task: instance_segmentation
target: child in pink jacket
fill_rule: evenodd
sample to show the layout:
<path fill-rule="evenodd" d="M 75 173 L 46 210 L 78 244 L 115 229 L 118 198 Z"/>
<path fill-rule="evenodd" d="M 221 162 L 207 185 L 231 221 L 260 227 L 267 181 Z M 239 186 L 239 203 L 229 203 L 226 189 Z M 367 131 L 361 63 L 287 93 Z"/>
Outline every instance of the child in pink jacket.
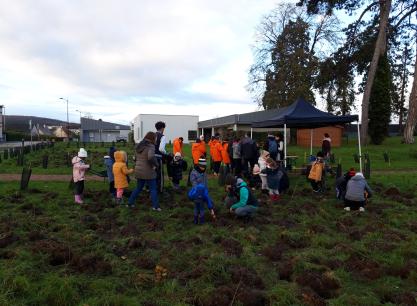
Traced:
<path fill-rule="evenodd" d="M 72 159 L 73 169 L 73 179 L 75 186 L 75 203 L 79 204 L 83 204 L 83 197 L 82 197 L 84 189 L 85 171 L 90 167 L 89 165 L 85 163 L 85 159 L 87 156 L 87 152 L 84 148 L 80 148 L 80 149 L 77 156 L 76 156 Z"/>

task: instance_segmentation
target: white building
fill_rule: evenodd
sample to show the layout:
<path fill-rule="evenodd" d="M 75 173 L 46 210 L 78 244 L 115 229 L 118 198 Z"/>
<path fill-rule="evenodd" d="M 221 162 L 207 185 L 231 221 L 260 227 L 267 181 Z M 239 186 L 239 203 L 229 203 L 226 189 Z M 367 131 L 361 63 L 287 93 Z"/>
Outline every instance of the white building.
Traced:
<path fill-rule="evenodd" d="M 198 125 L 199 117 L 190 115 L 171 115 L 149 114 L 138 114 L 133 120 L 133 125 L 134 139 L 136 143 L 142 140 L 146 133 L 150 131 L 156 132 L 155 123 L 159 121 L 165 122 L 166 126 L 164 134 L 166 137 L 167 142 L 172 141 L 176 138 L 183 137 L 184 143 L 188 143 L 197 139 L 198 130 Z"/>

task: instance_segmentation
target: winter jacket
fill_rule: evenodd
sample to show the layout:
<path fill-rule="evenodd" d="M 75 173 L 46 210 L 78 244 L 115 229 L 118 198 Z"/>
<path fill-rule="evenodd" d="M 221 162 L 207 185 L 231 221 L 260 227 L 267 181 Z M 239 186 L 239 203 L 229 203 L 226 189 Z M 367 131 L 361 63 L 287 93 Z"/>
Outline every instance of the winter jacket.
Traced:
<path fill-rule="evenodd" d="M 367 183 L 364 177 L 360 175 L 355 175 L 348 181 L 346 190 L 345 199 L 352 201 L 359 201 L 357 202 L 365 201 L 365 190 L 368 194 L 368 198 L 372 196 L 372 191 L 368 184 Z"/>
<path fill-rule="evenodd" d="M 207 187 L 203 184 L 197 184 L 196 186 L 192 187 L 188 194 L 189 199 L 195 202 L 200 202 L 207 203 L 207 206 L 209 210 L 213 209 L 213 203 L 209 195 Z"/>
<path fill-rule="evenodd" d="M 83 160 L 77 156 L 76 156 L 72 158 L 73 172 L 73 180 L 76 184 L 76 182 L 85 180 L 85 172 L 90 166 L 87 164 L 85 164 L 84 160 Z"/>
<path fill-rule="evenodd" d="M 239 142 L 233 142 L 233 146 L 232 144 L 233 150 L 232 148 L 233 152 L 233 159 L 241 159 L 241 147 Z"/>
<path fill-rule="evenodd" d="M 267 175 L 267 184 L 269 189 L 278 190 L 280 189 L 280 181 L 283 175 L 283 173 L 278 167 L 274 169 L 269 167 L 265 167 L 267 168 L 263 170 L 260 172 Z"/>
<path fill-rule="evenodd" d="M 193 187 L 199 184 L 202 184 L 208 188 L 208 182 L 207 175 L 206 173 L 201 171 L 198 166 L 195 166 L 193 170 L 191 171 L 190 176 L 190 181 Z"/>
<path fill-rule="evenodd" d="M 173 152 L 174 156 L 178 151 L 183 157 L 183 149 L 182 151 L 183 143 L 179 140 L 181 139 L 178 138 L 174 139 L 173 144 Z"/>
<path fill-rule="evenodd" d="M 248 160 L 253 159 L 255 159 L 257 156 L 257 148 L 256 144 L 251 138 L 247 137 L 246 137 L 242 139 L 241 144 L 241 157 Z"/>
<path fill-rule="evenodd" d="M 182 175 L 183 171 L 185 171 L 187 166 L 186 162 L 182 159 L 175 161 L 175 159 L 173 159 L 169 162 L 168 167 L 168 176 L 173 178 L 173 180 L 178 180 L 178 181 L 182 179 Z"/>
<path fill-rule="evenodd" d="M 192 145 L 192 153 L 193 161 L 195 165 L 198 164 L 198 160 L 203 156 L 205 156 L 206 152 L 206 145 L 204 141 L 200 141 L 193 144 Z"/>
<path fill-rule="evenodd" d="M 324 138 L 322 142 L 322 152 L 326 157 L 331 151 L 331 139 L 329 138 Z"/>
<path fill-rule="evenodd" d="M 210 154 L 214 162 L 221 162 L 222 160 L 222 155 L 221 150 L 222 152 L 222 147 L 220 141 L 216 139 L 212 141 L 210 149 Z"/>
<path fill-rule="evenodd" d="M 156 170 L 158 163 L 155 156 L 155 145 L 148 140 L 144 139 L 136 146 L 135 155 L 136 159 L 135 168 L 135 177 L 138 179 L 143 179 L 148 180 L 157 178 Z"/>
<path fill-rule="evenodd" d="M 115 162 L 113 165 L 114 183 L 114 187 L 117 188 L 127 188 L 129 185 L 127 178 L 127 175 L 133 173 L 134 169 L 128 169 L 126 163 L 126 152 L 122 151 L 116 151 L 114 154 L 115 158 Z"/>
<path fill-rule="evenodd" d="M 276 137 L 272 135 L 268 135 L 267 139 L 265 142 L 263 149 L 269 152 L 271 156 L 271 158 L 276 159 L 273 157 L 276 157 L 278 153 L 278 144 L 275 138 Z"/>
<path fill-rule="evenodd" d="M 237 184 L 238 197 L 239 201 L 233 205 L 232 204 L 231 209 L 235 209 L 249 205 L 256 208 L 257 206 L 257 202 L 256 200 L 251 193 L 250 190 L 247 185 L 243 180 L 240 184 Z"/>
<path fill-rule="evenodd" d="M 229 144 L 226 142 L 227 143 L 223 143 L 222 148 L 221 154 L 222 156 L 222 160 L 225 165 L 227 165 L 231 163 L 230 157 L 228 151 L 229 153 L 228 147 L 229 149 Z"/>
<path fill-rule="evenodd" d="M 112 158 L 109 156 L 104 156 L 104 163 L 106 168 L 108 180 L 110 182 L 114 182 L 113 167 L 114 162 Z"/>

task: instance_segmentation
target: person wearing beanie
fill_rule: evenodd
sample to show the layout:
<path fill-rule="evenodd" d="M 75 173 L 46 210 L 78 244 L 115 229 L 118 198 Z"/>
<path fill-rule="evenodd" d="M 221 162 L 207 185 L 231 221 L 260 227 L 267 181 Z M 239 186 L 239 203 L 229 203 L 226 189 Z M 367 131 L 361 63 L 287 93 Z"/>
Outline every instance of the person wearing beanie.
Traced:
<path fill-rule="evenodd" d="M 348 182 L 356 173 L 354 168 L 349 168 L 351 169 L 342 176 L 336 179 L 336 195 L 337 199 L 344 201 L 346 192 L 347 184 Z"/>
<path fill-rule="evenodd" d="M 72 177 L 74 184 L 75 189 L 74 192 L 75 193 L 74 198 L 75 203 L 79 204 L 83 204 L 83 196 L 84 188 L 85 174 L 86 170 L 90 168 L 90 166 L 84 162 L 87 157 L 87 152 L 84 148 L 80 148 L 78 153 L 77 156 L 73 157 L 72 159 L 73 171 L 73 175 Z"/>
<path fill-rule="evenodd" d="M 126 163 L 127 159 L 127 155 L 125 151 L 116 151 L 114 154 L 115 159 L 115 163 L 113 164 L 114 184 L 116 191 L 116 204 L 122 204 L 123 198 L 124 189 L 129 186 L 127 175 L 133 173 L 135 169 L 128 169 Z"/>
<path fill-rule="evenodd" d="M 116 190 L 114 186 L 114 182 L 113 165 L 115 161 L 114 154 L 117 150 L 113 147 L 109 147 L 108 155 L 104 156 L 104 164 L 106 168 L 107 176 L 109 184 L 109 192 L 114 200 L 116 199 Z"/>
<path fill-rule="evenodd" d="M 258 160 L 258 168 L 259 170 L 257 171 L 260 177 L 262 183 L 261 186 L 262 193 L 269 193 L 269 191 L 267 181 L 267 175 L 266 173 L 262 173 L 262 171 L 266 169 L 267 165 L 266 166 L 266 161 L 270 156 L 269 152 L 265 150 L 263 150 Z M 254 166 L 253 174 L 256 175 L 255 172 L 255 168 Z"/>
<path fill-rule="evenodd" d="M 240 178 L 237 178 L 232 186 L 227 184 L 228 191 L 234 191 L 236 197 L 237 202 L 233 204 L 230 208 L 230 212 L 236 214 L 236 216 L 246 218 L 251 218 L 257 210 L 258 206 L 258 201 L 254 196 L 244 180 Z"/>
<path fill-rule="evenodd" d="M 180 188 L 180 182 L 182 179 L 182 174 L 184 170 L 185 172 L 187 168 L 187 164 L 183 158 L 180 152 L 176 152 L 174 156 L 171 161 L 169 161 L 167 169 L 168 169 L 168 175 L 171 180 L 173 184 L 174 189 L 177 190 Z"/>
<path fill-rule="evenodd" d="M 270 157 L 266 159 L 266 167 L 265 169 L 261 171 L 261 173 L 266 174 L 267 183 L 270 197 L 271 201 L 275 202 L 279 200 L 280 198 L 280 191 L 279 193 L 280 185 L 280 181 L 283 175 L 283 173 L 279 168 L 276 162 Z"/>
<path fill-rule="evenodd" d="M 372 196 L 372 191 L 367 182 L 364 176 L 361 172 L 358 172 L 348 181 L 346 191 L 344 202 L 346 211 L 354 210 L 358 210 L 364 213 L 365 209 L 366 200 Z"/>
<path fill-rule="evenodd" d="M 208 188 L 204 184 L 200 183 L 192 187 L 188 194 L 189 199 L 194 202 L 194 224 L 204 224 L 205 220 L 205 213 L 204 209 L 206 205 L 210 211 L 211 215 L 215 218 L 214 207 L 213 203 L 209 195 Z"/>
<path fill-rule="evenodd" d="M 191 171 L 190 176 L 190 180 L 191 184 L 193 187 L 199 184 L 203 184 L 204 186 L 208 187 L 208 181 L 206 171 L 207 164 L 206 159 L 202 158 L 200 158 L 197 165 L 195 165 L 193 170 Z"/>

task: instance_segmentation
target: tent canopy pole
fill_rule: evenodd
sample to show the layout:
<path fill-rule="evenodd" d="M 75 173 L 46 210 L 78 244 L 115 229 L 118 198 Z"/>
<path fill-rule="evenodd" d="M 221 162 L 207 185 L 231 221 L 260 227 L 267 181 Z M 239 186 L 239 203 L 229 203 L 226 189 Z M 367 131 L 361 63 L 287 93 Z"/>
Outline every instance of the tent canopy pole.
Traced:
<path fill-rule="evenodd" d="M 313 129 L 310 129 L 310 156 L 312 156 L 313 152 Z"/>
<path fill-rule="evenodd" d="M 358 143 L 359 157 L 360 169 L 361 174 L 362 172 L 362 161 L 361 144 L 360 132 L 359 119 L 357 122 L 357 129 Z"/>
<path fill-rule="evenodd" d="M 287 165 L 287 138 L 286 140 L 287 136 L 287 127 L 285 123 L 284 126 L 284 166 L 286 169 Z"/>

